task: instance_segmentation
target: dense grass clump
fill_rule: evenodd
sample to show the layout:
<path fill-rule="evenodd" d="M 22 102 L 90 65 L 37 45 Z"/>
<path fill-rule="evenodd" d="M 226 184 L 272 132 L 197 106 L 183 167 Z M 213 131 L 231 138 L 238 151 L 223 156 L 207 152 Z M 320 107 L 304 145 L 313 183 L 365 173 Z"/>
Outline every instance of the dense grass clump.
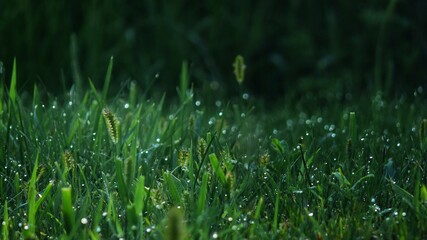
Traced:
<path fill-rule="evenodd" d="M 70 90 L 64 98 L 48 97 L 43 101 L 35 85 L 32 101 L 23 97 L 16 91 L 16 70 L 13 70 L 11 86 L 1 85 L 0 120 L 1 163 L 0 198 L 3 239 L 57 239 L 268 239 L 297 238 L 320 239 L 378 238 L 425 238 L 427 234 L 426 143 L 427 136 L 425 96 L 421 87 L 413 94 L 386 100 L 380 91 L 354 100 L 342 100 L 338 94 L 325 97 L 305 95 L 297 101 L 284 101 L 280 108 L 268 111 L 246 94 L 243 98 L 226 101 L 193 91 L 188 84 L 187 65 L 183 64 L 178 103 L 165 104 L 169 99 L 145 99 L 137 85 L 133 84 L 129 93 L 122 93 L 111 99 L 107 97 L 111 73 L 111 61 L 103 90 L 99 92 L 92 83 L 90 90 L 81 92 Z"/>

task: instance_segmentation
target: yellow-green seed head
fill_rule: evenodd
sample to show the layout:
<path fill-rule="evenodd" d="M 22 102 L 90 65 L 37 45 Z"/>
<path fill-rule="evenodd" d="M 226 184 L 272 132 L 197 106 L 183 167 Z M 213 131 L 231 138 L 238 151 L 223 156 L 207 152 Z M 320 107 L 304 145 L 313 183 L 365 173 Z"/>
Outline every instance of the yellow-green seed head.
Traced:
<path fill-rule="evenodd" d="M 197 152 L 198 156 L 198 160 L 201 161 L 206 151 L 207 145 L 206 141 L 204 140 L 206 139 L 200 138 L 198 139 Z"/>
<path fill-rule="evenodd" d="M 263 167 L 269 166 L 268 165 L 270 160 L 270 156 L 268 152 L 263 153 L 261 156 L 260 154 L 259 160 L 259 164 Z"/>
<path fill-rule="evenodd" d="M 103 114 L 104 118 L 107 128 L 108 132 L 113 143 L 116 144 L 118 143 L 120 136 L 120 122 L 114 113 L 109 110 L 108 108 L 104 108 L 103 110 Z"/>
<path fill-rule="evenodd" d="M 242 84 L 244 80 L 244 75 L 246 67 L 246 66 L 244 63 L 244 58 L 240 55 L 237 55 L 233 64 L 234 72 L 236 79 L 239 84 Z"/>
<path fill-rule="evenodd" d="M 62 155 L 63 161 L 63 162 L 68 169 L 71 170 L 74 168 L 74 162 L 75 162 L 71 152 L 69 150 L 65 150 Z"/>
<path fill-rule="evenodd" d="M 178 153 L 178 163 L 182 168 L 186 168 L 188 166 L 189 160 L 189 155 L 190 157 L 188 149 L 180 149 Z"/>

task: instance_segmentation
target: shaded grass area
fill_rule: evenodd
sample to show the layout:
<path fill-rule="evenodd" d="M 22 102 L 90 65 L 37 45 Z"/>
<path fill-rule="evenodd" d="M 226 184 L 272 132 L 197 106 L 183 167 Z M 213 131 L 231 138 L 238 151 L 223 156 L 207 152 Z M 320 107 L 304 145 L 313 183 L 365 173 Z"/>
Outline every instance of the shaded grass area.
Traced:
<path fill-rule="evenodd" d="M 137 85 L 132 85 L 129 92 L 113 99 L 107 98 L 112 66 L 111 61 L 102 90 L 97 90 L 91 83 L 92 88 L 81 92 L 71 91 L 62 99 L 51 97 L 45 101 L 40 100 L 40 93 L 35 86 L 32 100 L 24 101 L 16 90 L 16 70 L 12 70 L 11 86 L 1 85 L 0 120 L 1 140 L 0 198 L 2 214 L 2 239 L 14 238 L 111 239 L 199 239 L 241 239 L 246 238 L 261 239 L 305 237 L 311 239 L 348 239 L 356 236 L 366 238 L 426 237 L 427 231 L 426 147 L 427 127 L 424 92 L 420 87 L 413 94 L 387 100 L 380 91 L 347 101 L 338 101 L 334 95 L 321 99 L 304 95 L 297 101 L 286 100 L 282 106 L 266 112 L 262 106 L 249 96 L 228 101 L 218 99 L 210 100 L 209 93 L 194 93 L 188 86 L 187 66 L 183 64 L 178 101 L 171 104 L 165 98 L 143 99 Z"/>
<path fill-rule="evenodd" d="M 159 73 L 160 77 L 156 82 L 156 90 L 174 92 L 176 84 L 170 84 L 178 77 L 182 60 L 187 59 L 191 68 L 194 83 L 197 88 L 211 82 L 222 87 L 216 94 L 235 94 L 235 85 L 226 80 L 232 76 L 231 63 L 237 54 L 244 56 L 248 66 L 246 82 L 252 93 L 274 100 L 281 94 L 290 92 L 288 86 L 307 81 L 329 83 L 332 77 L 341 81 L 351 89 L 358 88 L 362 91 L 369 89 L 397 92 L 403 89 L 410 90 L 426 79 L 425 63 L 427 59 L 427 37 L 425 31 L 427 27 L 427 2 L 423 0 L 414 0 L 410 2 L 393 0 L 357 1 L 338 0 L 333 2 L 312 1 L 236 2 L 210 0 L 197 2 L 189 1 L 170 2 L 166 0 L 146 1 L 76 1 L 70 2 L 21 0 L 21 1 L 0 1 L 0 46 L 4 46 L 0 54 L 0 61 L 4 62 L 8 70 L 12 68 L 12 59 L 16 56 L 20 64 L 20 73 L 21 89 L 30 90 L 34 81 L 51 92 L 62 93 L 81 78 L 91 77 L 96 87 L 102 86 L 106 59 L 112 55 L 117 56 L 115 78 L 117 83 L 135 79 L 142 87 L 149 87 L 152 77 Z M 300 90 L 307 89 L 302 85 Z"/>

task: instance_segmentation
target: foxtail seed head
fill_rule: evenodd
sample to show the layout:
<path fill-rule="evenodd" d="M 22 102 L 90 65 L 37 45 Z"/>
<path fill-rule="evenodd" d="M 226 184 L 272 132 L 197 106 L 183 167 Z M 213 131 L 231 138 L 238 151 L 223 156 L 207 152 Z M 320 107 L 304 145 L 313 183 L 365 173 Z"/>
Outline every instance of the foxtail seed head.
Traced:
<path fill-rule="evenodd" d="M 270 159 L 270 156 L 268 152 L 267 152 L 263 153 L 263 154 L 259 156 L 259 164 L 263 167 L 267 167 L 269 163 Z"/>
<path fill-rule="evenodd" d="M 120 136 L 120 122 L 114 113 L 109 110 L 108 108 L 104 108 L 103 110 L 103 114 L 104 118 L 107 128 L 108 132 L 113 143 L 116 144 L 118 143 Z"/>
<path fill-rule="evenodd" d="M 246 67 L 246 66 L 244 63 L 244 58 L 240 55 L 237 55 L 233 64 L 234 72 L 236 79 L 239 84 L 242 84 L 244 80 L 244 74 Z"/>
<path fill-rule="evenodd" d="M 189 157 L 190 157 L 188 149 L 180 149 L 178 153 L 178 163 L 181 167 L 182 169 L 186 169 L 189 163 Z"/>
<path fill-rule="evenodd" d="M 198 139 L 197 150 L 198 160 L 201 161 L 202 161 L 202 160 L 207 148 L 207 144 L 205 139 L 204 138 L 200 138 Z"/>
<path fill-rule="evenodd" d="M 72 170 L 74 167 L 74 159 L 71 152 L 69 150 L 65 150 L 62 155 L 63 161 L 66 167 L 70 170 Z"/>

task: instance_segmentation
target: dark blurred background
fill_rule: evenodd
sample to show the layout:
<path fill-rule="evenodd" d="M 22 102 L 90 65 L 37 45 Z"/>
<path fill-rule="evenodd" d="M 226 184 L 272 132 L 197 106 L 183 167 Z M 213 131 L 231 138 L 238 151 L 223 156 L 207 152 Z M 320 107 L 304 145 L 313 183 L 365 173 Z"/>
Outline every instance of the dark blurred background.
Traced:
<path fill-rule="evenodd" d="M 17 57 L 18 85 L 21 91 L 32 89 L 35 82 L 53 94 L 62 94 L 72 86 L 76 79 L 82 79 L 83 87 L 89 86 L 87 79 L 91 78 L 97 87 L 102 87 L 110 55 L 114 57 L 113 84 L 115 88 L 126 87 L 130 80 L 135 80 L 140 88 L 147 88 L 152 83 L 151 92 L 174 92 L 178 84 L 182 60 L 187 60 L 190 66 L 191 80 L 195 87 L 207 89 L 223 96 L 229 96 L 241 92 L 233 76 L 232 64 L 236 55 L 240 54 L 244 57 L 247 68 L 243 89 L 268 101 L 277 99 L 286 94 L 303 94 L 307 92 L 327 93 L 336 92 L 359 94 L 367 90 L 381 90 L 391 95 L 425 85 L 427 78 L 427 0 L 400 1 L 394 0 L 352 1 L 345 0 L 325 1 L 302 0 L 278 1 L 226 1 L 218 0 L 196 1 L 168 1 L 164 0 L 126 1 L 60 1 L 2 0 L 0 4 L 0 60 L 5 64 L 7 82 L 10 78 L 13 58 Z M 158 73 L 160 78 L 153 78 Z"/>

